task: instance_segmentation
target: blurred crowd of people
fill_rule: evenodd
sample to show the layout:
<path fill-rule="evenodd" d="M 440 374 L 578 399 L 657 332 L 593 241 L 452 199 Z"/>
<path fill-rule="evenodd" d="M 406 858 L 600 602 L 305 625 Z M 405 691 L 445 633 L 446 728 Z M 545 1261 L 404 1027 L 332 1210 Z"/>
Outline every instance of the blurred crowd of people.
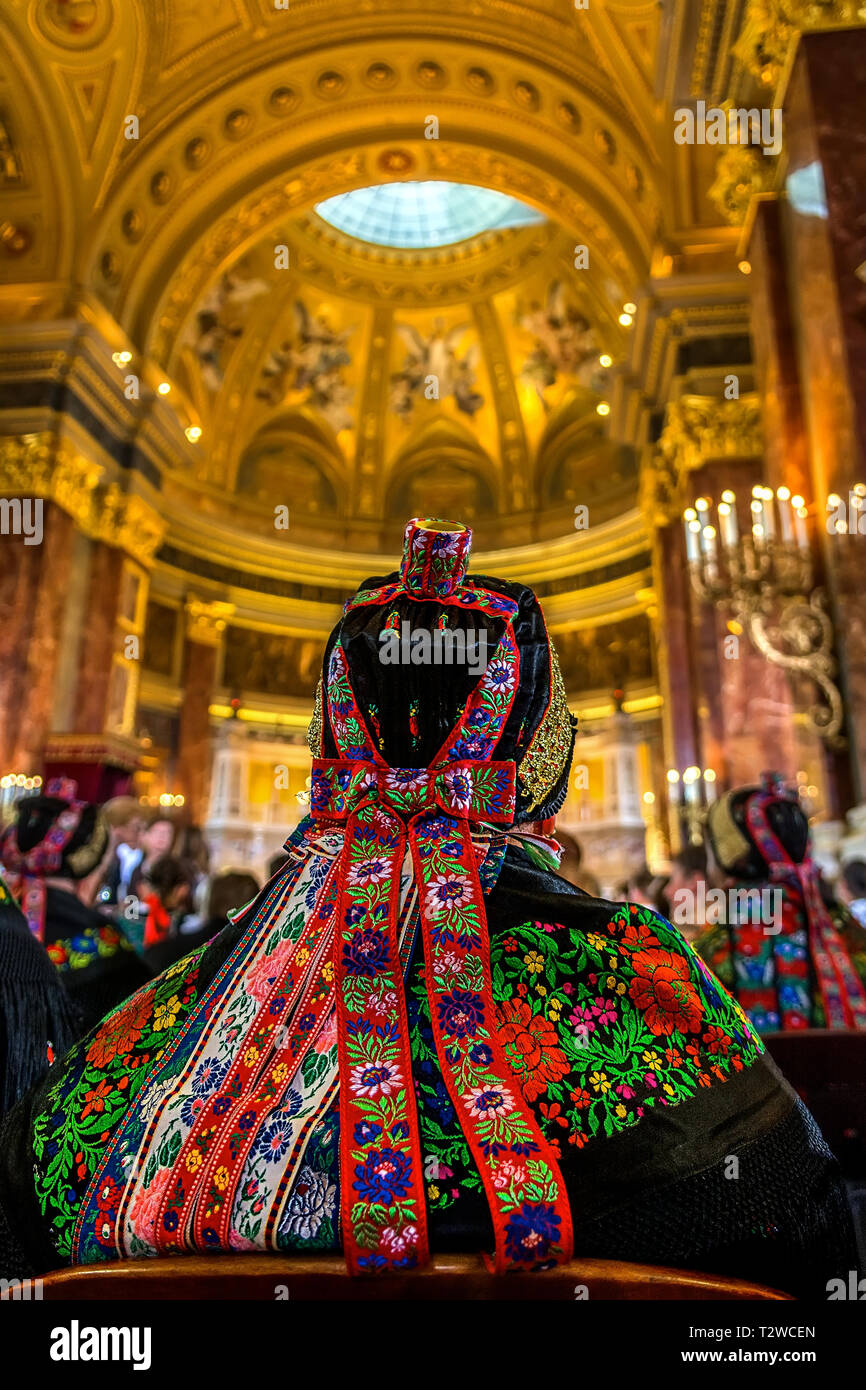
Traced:
<path fill-rule="evenodd" d="M 143 984 L 191 952 L 205 946 L 261 890 L 258 880 L 246 870 L 210 871 L 208 844 L 199 826 L 181 824 L 161 810 L 145 810 L 134 797 L 120 796 L 100 806 L 79 801 L 74 783 L 60 780 L 17 802 L 15 818 L 0 835 L 0 1113 L 14 1103 L 51 1062 Z M 275 857 L 272 872 L 285 860 L 282 854 Z"/>
<path fill-rule="evenodd" d="M 101 807 L 78 800 L 75 785 L 62 780 L 18 801 L 15 819 L 0 835 L 0 1114 L 79 1037 L 148 980 L 208 943 L 263 886 L 245 869 L 211 872 L 207 842 L 200 827 L 181 823 L 163 810 L 146 810 L 131 796 L 119 796 Z M 850 1005 L 866 985 L 866 862 L 849 861 L 831 883 L 811 859 L 809 824 L 799 804 L 775 781 L 765 778 L 760 787 L 735 789 L 712 807 L 702 844 L 690 844 L 673 858 L 668 874 L 655 874 L 643 863 L 613 890 L 612 899 L 651 909 L 671 921 L 743 1007 L 759 1033 L 826 1025 L 830 1009 L 849 1026 L 866 1027 Z M 591 897 L 602 897 L 600 886 L 573 835 L 557 828 L 562 854 L 559 874 Z M 779 911 L 771 921 L 756 920 L 753 907 L 767 888 L 778 894 Z M 284 865 L 285 855 L 277 854 L 269 866 L 269 879 Z"/>

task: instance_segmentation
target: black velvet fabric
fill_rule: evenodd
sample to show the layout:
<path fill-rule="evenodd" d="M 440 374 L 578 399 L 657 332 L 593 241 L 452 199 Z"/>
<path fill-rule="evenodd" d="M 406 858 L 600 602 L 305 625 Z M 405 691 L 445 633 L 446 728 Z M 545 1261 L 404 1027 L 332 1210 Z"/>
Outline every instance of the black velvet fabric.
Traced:
<path fill-rule="evenodd" d="M 65 988 L 43 945 L 32 935 L 22 914 L 14 904 L 0 899 L 0 1115 L 10 1108 L 33 1084 L 47 1073 L 49 1043 L 56 1057 L 62 1056 L 85 1030 L 81 1012 Z"/>
<path fill-rule="evenodd" d="M 486 633 L 486 655 L 491 662 L 507 621 L 502 617 L 491 616 L 474 609 L 401 594 L 385 605 L 363 605 L 346 615 L 332 633 L 325 652 L 323 684 L 326 691 L 329 660 L 338 639 L 346 655 L 352 686 L 374 742 L 391 767 L 428 766 L 452 730 L 481 673 L 469 664 L 383 664 L 379 637 L 390 614 L 397 613 L 400 624 L 407 622 L 411 631 L 435 632 L 440 615 L 446 613 L 450 628 Z M 520 657 L 519 683 L 513 705 L 492 759 L 520 762 L 547 709 L 551 694 L 549 643 L 542 611 L 533 592 L 524 586 L 481 575 L 469 575 L 466 581 L 509 598 L 519 606 L 513 626 Z M 560 775 L 544 804 L 533 809 L 530 818 L 540 820 L 554 814 L 565 799 L 575 731 Z M 323 712 L 323 757 L 337 757 L 337 747 L 325 708 Z M 530 798 L 521 790 L 519 780 L 515 823 L 529 819 Z M 361 590 L 378 589 L 399 577 L 394 573 L 364 580 Z"/>

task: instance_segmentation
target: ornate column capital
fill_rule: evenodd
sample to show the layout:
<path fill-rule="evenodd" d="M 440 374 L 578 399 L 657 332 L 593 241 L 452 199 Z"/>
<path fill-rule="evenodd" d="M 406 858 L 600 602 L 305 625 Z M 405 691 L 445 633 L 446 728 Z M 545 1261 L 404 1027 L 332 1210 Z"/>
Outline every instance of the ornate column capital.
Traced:
<path fill-rule="evenodd" d="M 105 488 L 100 488 L 95 496 L 89 534 L 111 546 L 115 546 L 149 567 L 164 537 L 167 527 L 166 522 L 146 501 L 136 494 L 126 494 L 114 483 Z"/>
<path fill-rule="evenodd" d="M 709 461 L 720 458 L 745 458 L 762 456 L 764 450 L 760 401 L 755 392 L 733 400 L 723 400 L 713 397 L 686 395 L 668 405 L 665 424 L 654 450 L 644 464 L 641 475 L 641 508 L 649 524 L 656 527 L 668 525 L 681 514 L 688 475 Z"/>
<path fill-rule="evenodd" d="M 94 493 L 103 474 L 103 467 L 66 448 L 58 448 L 52 434 L 38 433 L 0 438 L 0 489 L 7 496 L 28 496 L 53 501 L 71 516 L 78 526 L 86 531 L 92 511 Z"/>
<path fill-rule="evenodd" d="M 215 647 L 219 646 L 228 619 L 234 615 L 236 605 L 220 601 L 204 601 L 194 597 L 188 597 L 185 602 L 185 634 L 190 641 Z"/>
<path fill-rule="evenodd" d="M 51 433 L 0 437 L 0 492 L 7 496 L 28 496 L 53 502 L 70 516 L 78 528 L 91 538 L 120 549 L 147 567 L 165 536 L 166 523 L 152 506 L 138 495 L 125 493 L 116 483 L 103 484 L 104 466 L 81 454 L 65 441 L 58 442 Z"/>

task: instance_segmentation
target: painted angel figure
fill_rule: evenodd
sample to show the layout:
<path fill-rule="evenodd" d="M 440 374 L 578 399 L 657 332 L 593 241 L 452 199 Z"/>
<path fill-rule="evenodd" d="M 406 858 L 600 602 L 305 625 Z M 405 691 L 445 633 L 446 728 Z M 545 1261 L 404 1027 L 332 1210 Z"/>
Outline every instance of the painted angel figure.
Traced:
<path fill-rule="evenodd" d="M 564 285 L 558 279 L 549 286 L 545 306 L 534 304 L 529 312 L 520 315 L 519 324 L 536 339 L 535 346 L 526 359 L 521 374 L 524 380 L 533 385 L 545 411 L 550 408 L 545 396 L 546 389 L 554 384 L 560 375 L 570 375 L 585 385 L 590 385 L 594 367 L 591 361 L 596 351 L 595 335 L 588 319 L 568 299 Z"/>
<path fill-rule="evenodd" d="M 402 418 L 411 416 L 415 395 L 431 384 L 436 392 L 431 398 L 440 400 L 452 396 L 461 412 L 473 415 L 483 404 L 483 397 L 476 389 L 476 374 L 480 351 L 478 344 L 473 344 L 462 357 L 458 356 L 458 345 L 471 325 L 467 321 L 447 330 L 443 318 L 437 318 L 431 335 L 427 339 L 413 325 L 397 323 L 397 331 L 407 349 L 407 356 L 400 371 L 392 377 L 391 406 Z"/>
<path fill-rule="evenodd" d="M 245 324 L 245 314 L 238 313 L 255 299 L 268 292 L 268 282 L 260 278 L 245 279 L 232 272 L 224 273 L 203 295 L 185 340 L 192 346 L 200 365 L 202 378 L 206 387 L 214 394 L 222 387 L 225 371 L 223 357 L 226 343 L 241 337 Z"/>

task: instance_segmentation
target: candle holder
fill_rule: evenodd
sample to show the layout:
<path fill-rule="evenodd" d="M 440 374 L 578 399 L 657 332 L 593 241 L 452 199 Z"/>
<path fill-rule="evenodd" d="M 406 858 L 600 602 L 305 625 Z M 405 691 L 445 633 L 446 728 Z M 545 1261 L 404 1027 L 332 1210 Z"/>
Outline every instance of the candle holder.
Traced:
<path fill-rule="evenodd" d="M 709 806 L 717 799 L 717 775 L 714 769 L 708 768 L 703 771 L 697 766 L 691 766 L 683 770 L 670 768 L 666 773 L 669 805 L 672 816 L 679 825 L 681 841 L 694 845 L 703 844 L 706 817 Z"/>
<path fill-rule="evenodd" d="M 838 667 L 833 654 L 834 636 L 825 591 L 814 586 L 813 566 L 806 527 L 807 511 L 803 499 L 782 486 L 775 491 L 762 485 L 753 486 L 750 504 L 751 527 L 740 534 L 735 493 L 723 491 L 714 516 L 712 500 L 703 496 L 684 512 L 688 567 L 693 590 L 700 599 L 732 614 L 757 650 L 772 664 L 809 680 L 816 687 L 816 698 L 805 714 L 811 728 L 832 747 L 841 747 L 844 714 L 842 697 L 834 678 Z"/>

